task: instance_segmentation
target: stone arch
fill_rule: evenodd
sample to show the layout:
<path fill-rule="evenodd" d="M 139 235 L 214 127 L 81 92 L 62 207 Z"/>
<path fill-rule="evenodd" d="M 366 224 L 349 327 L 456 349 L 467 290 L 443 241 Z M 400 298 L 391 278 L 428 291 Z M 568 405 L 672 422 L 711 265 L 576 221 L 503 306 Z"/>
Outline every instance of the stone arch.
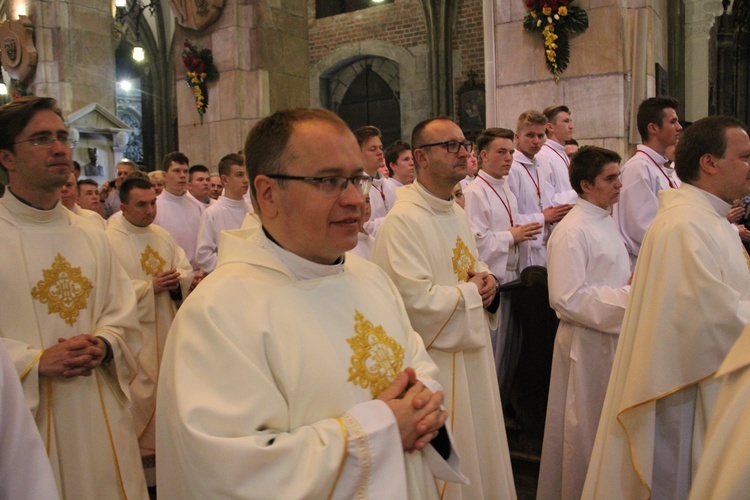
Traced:
<path fill-rule="evenodd" d="M 333 109 L 331 98 L 342 97 L 346 90 L 346 81 L 350 83 L 358 74 L 356 70 L 358 62 L 372 58 L 376 59 L 378 74 L 390 85 L 400 101 L 402 138 L 408 141 L 412 128 L 420 121 L 431 115 L 428 81 L 426 71 L 427 61 L 425 47 L 408 49 L 380 41 L 370 40 L 342 45 L 322 58 L 311 66 L 310 76 L 311 106 Z M 345 68 L 355 63 L 350 72 Z"/>
<path fill-rule="evenodd" d="M 330 71 L 320 78 L 328 79 L 327 92 L 324 102 L 326 107 L 337 113 L 338 109 L 347 91 L 356 78 L 368 67 L 382 78 L 389 86 L 398 100 L 400 101 L 400 87 L 399 66 L 395 61 L 380 57 L 361 57 L 339 65 L 337 70 Z M 325 93 L 325 88 L 320 91 Z"/>

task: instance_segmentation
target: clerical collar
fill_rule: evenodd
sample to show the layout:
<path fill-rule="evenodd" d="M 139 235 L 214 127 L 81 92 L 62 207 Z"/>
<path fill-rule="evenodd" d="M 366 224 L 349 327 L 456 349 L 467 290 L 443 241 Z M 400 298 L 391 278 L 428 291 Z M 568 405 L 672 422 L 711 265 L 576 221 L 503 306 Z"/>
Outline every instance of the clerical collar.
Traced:
<path fill-rule="evenodd" d="M 294 275 L 298 280 L 303 280 L 319 278 L 336 275 L 344 271 L 345 256 L 342 255 L 335 263 L 329 265 L 316 263 L 297 255 L 281 246 L 262 225 L 263 232 L 276 251 L 279 258 L 282 262 Z"/>
<path fill-rule="evenodd" d="M 43 209 L 35 206 L 30 202 L 19 196 L 14 193 L 13 192 L 11 187 L 8 187 L 8 191 L 13 195 L 15 199 L 27 206 L 36 210 L 51 210 L 55 208 L 61 203 L 59 199 L 58 200 L 58 201 L 52 209 Z"/>
<path fill-rule="evenodd" d="M 600 206 L 594 204 L 583 198 L 579 196 L 577 205 L 580 206 L 580 209 L 588 213 L 601 217 L 607 217 L 611 214 L 610 210 L 601 208 Z"/>
<path fill-rule="evenodd" d="M 682 183 L 681 188 L 686 189 L 696 189 L 704 196 L 707 201 L 718 214 L 722 217 L 726 217 L 726 216 L 731 208 L 731 205 L 720 198 L 711 193 L 691 184 Z"/>
<path fill-rule="evenodd" d="M 437 196 L 426 188 L 422 183 L 417 180 L 410 185 L 418 192 L 431 208 L 437 212 L 453 212 L 453 207 L 455 198 L 452 194 L 448 200 L 446 200 Z"/>

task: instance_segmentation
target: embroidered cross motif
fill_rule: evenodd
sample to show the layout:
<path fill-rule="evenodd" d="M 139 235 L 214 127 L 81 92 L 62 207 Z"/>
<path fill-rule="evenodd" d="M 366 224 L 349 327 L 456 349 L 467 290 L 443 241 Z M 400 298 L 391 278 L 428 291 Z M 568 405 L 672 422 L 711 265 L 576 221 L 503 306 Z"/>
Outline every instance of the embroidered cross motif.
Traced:
<path fill-rule="evenodd" d="M 352 364 L 349 369 L 349 381 L 364 389 L 369 388 L 373 397 L 377 397 L 384 389 L 388 387 L 402 370 L 404 355 L 404 348 L 384 331 L 381 326 L 375 326 L 359 312 L 355 310 L 355 323 L 354 328 L 356 335 L 346 340 L 355 353 L 351 358 Z"/>
<path fill-rule="evenodd" d="M 151 276 L 155 276 L 162 271 L 166 263 L 165 259 L 161 257 L 159 253 L 153 249 L 150 245 L 146 245 L 144 252 L 141 255 L 140 263 L 142 268 L 145 273 Z"/>
<path fill-rule="evenodd" d="M 87 308 L 87 300 L 93 287 L 89 279 L 82 275 L 80 266 L 73 268 L 70 264 L 59 252 L 55 258 L 50 269 L 42 269 L 43 277 L 31 291 L 32 298 L 48 306 L 48 315 L 57 314 L 69 325 L 74 325 L 79 315 L 80 310 Z"/>
<path fill-rule="evenodd" d="M 453 255 L 452 262 L 454 273 L 460 282 L 465 282 L 469 280 L 468 271 L 473 270 L 476 260 L 469 250 L 467 246 L 460 237 L 457 237 L 456 245 L 453 250 Z"/>

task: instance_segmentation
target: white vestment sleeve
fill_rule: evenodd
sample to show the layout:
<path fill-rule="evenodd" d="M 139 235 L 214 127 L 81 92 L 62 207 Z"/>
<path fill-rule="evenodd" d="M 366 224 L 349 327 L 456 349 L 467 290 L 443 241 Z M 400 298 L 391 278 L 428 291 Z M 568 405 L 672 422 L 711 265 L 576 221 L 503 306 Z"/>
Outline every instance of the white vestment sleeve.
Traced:
<path fill-rule="evenodd" d="M 586 256 L 587 243 L 580 238 L 580 233 L 566 231 L 555 243 L 564 247 L 560 251 L 548 252 L 548 270 L 550 306 L 557 312 L 560 319 L 573 324 L 612 334 L 619 335 L 630 286 L 614 287 L 603 285 L 593 285 L 587 282 L 586 277 L 587 254 Z"/>
<path fill-rule="evenodd" d="M 197 238 L 196 259 L 198 266 L 207 273 L 212 272 L 216 266 L 218 247 L 218 235 L 214 233 L 214 226 L 216 222 L 212 216 L 214 212 L 207 210 L 201 215 Z"/>
<path fill-rule="evenodd" d="M 514 239 L 509 230 L 493 230 L 491 222 L 492 218 L 491 207 L 486 198 L 487 192 L 468 188 L 465 192 L 466 211 L 479 254 L 492 272 L 500 279 L 505 275 L 506 271 L 509 253 L 516 251 Z M 499 217 L 498 213 L 493 215 Z"/>

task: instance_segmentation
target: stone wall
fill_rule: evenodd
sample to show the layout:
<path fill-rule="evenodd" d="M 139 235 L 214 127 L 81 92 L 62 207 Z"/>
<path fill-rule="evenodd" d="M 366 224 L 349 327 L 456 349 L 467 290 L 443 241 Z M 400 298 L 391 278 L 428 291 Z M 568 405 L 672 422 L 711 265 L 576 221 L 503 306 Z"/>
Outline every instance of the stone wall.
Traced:
<path fill-rule="evenodd" d="M 629 155 L 639 137 L 631 134 L 631 118 L 642 99 L 655 94 L 655 62 L 667 68 L 667 0 L 579 0 L 575 3 L 587 11 L 590 25 L 586 32 L 571 39 L 571 56 L 568 68 L 557 84 L 546 68 L 542 34 L 524 32 L 522 22 L 527 11 L 522 1 L 493 1 L 495 62 L 494 84 L 496 105 L 494 111 L 488 109 L 488 122 L 513 129 L 518 115 L 527 108 L 541 110 L 550 105 L 561 103 L 571 108 L 575 125 L 574 137 L 582 144 L 596 145 L 612 149 L 625 156 Z"/>

